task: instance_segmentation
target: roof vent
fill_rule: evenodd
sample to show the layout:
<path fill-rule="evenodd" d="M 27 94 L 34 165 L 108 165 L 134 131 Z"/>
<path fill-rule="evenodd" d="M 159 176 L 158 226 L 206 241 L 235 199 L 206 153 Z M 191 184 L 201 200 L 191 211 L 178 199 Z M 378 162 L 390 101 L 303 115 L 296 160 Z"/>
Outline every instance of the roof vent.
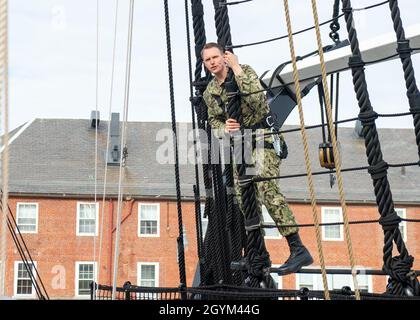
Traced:
<path fill-rule="evenodd" d="M 100 112 L 95 110 L 94 110 L 92 111 L 91 112 L 91 127 L 94 128 L 98 127 L 99 126 L 100 118 Z"/>
<path fill-rule="evenodd" d="M 120 128 L 119 113 L 112 113 L 111 118 L 111 122 L 109 123 L 110 127 L 110 141 L 108 153 L 108 165 L 118 165 L 120 164 L 121 156 L 120 133 Z"/>

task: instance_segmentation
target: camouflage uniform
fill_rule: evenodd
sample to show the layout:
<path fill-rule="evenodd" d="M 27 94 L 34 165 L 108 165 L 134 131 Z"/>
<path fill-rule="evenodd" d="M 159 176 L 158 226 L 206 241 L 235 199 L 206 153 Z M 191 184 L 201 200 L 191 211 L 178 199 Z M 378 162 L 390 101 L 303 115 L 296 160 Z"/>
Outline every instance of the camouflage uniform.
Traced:
<path fill-rule="evenodd" d="M 292 224 L 296 224 L 293 214 L 279 188 L 277 179 L 257 183 L 257 195 L 259 203 L 264 204 L 276 225 Z M 217 83 L 215 77 L 208 85 L 206 90 L 203 95 L 205 101 L 208 107 L 208 119 L 217 137 L 222 138 L 225 134 L 224 132 L 225 122 L 228 118 L 228 113 L 220 107 L 213 95 L 218 95 L 226 106 L 228 101 L 225 89 Z M 241 104 L 243 120 L 242 126 L 250 127 L 261 122 L 270 110 L 267 101 L 264 91 L 259 93 L 241 97 Z M 274 149 L 254 149 L 252 153 L 258 176 L 265 177 L 278 176 L 281 160 L 277 155 Z M 249 65 L 241 65 L 243 72 L 235 77 L 239 90 L 244 94 L 261 90 L 262 87 L 255 71 Z M 284 228 L 278 227 L 280 233 L 284 236 L 298 232 L 298 227 L 290 227 Z M 235 188 L 238 201 L 242 210 L 241 191 L 237 182 L 237 173 L 235 168 L 234 172 L 235 180 Z M 263 139 L 267 142 L 272 142 L 272 136 L 268 135 Z M 259 214 L 261 219 L 261 208 L 259 208 Z M 270 129 L 261 129 L 262 132 Z M 257 137 L 257 141 L 262 139 Z"/>

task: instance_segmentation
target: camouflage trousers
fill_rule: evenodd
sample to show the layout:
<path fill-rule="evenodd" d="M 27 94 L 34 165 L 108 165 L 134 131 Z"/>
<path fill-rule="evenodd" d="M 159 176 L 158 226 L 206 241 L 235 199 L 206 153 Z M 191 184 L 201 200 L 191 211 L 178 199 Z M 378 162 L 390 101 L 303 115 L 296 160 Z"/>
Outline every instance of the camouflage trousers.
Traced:
<path fill-rule="evenodd" d="M 292 225 L 296 224 L 294 216 L 279 188 L 278 180 L 275 179 L 256 183 L 256 189 L 258 204 L 257 209 L 261 221 L 263 221 L 261 205 L 264 205 L 273 220 L 277 226 L 282 225 Z M 252 154 L 255 166 L 256 174 L 259 177 L 266 177 L 279 176 L 281 160 L 276 154 L 274 149 L 254 149 Z M 238 184 L 238 175 L 235 164 L 234 167 L 234 177 L 236 198 L 239 204 L 241 211 L 244 212 L 242 205 L 241 189 Z M 286 236 L 298 232 L 298 227 L 277 227 L 282 236 Z"/>

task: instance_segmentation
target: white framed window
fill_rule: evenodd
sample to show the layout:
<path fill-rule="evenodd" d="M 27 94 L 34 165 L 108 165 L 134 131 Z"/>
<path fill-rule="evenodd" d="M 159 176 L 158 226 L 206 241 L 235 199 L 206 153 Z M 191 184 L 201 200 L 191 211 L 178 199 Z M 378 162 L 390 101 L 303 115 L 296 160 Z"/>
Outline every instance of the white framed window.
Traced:
<path fill-rule="evenodd" d="M 20 298 L 34 298 L 36 293 L 34 288 L 30 274 L 24 262 L 20 261 L 14 261 L 14 296 Z M 35 260 L 32 265 L 29 261 L 29 265 L 33 276 L 36 277 L 36 274 L 34 269 L 37 265 Z"/>
<path fill-rule="evenodd" d="M 155 262 L 138 262 L 137 267 L 137 282 L 138 286 L 147 287 L 159 287 L 159 263 Z M 145 298 L 149 299 L 151 298 L 156 299 L 158 294 L 153 294 L 151 295 L 146 293 L 144 294 L 140 294 L 138 298 Z"/>
<path fill-rule="evenodd" d="M 401 221 L 399 225 L 399 227 L 402 237 L 405 243 L 407 240 L 407 222 L 405 221 Z M 406 219 L 406 209 L 404 208 L 395 208 L 395 210 L 397 214 L 400 218 Z"/>
<path fill-rule="evenodd" d="M 305 287 L 311 290 L 324 290 L 323 282 L 321 274 L 303 273 L 296 273 L 296 288 L 299 289 Z M 341 289 L 345 286 L 347 286 L 354 290 L 354 283 L 352 275 L 348 274 L 344 275 L 338 274 L 327 274 L 328 289 L 331 290 L 337 289 L 337 290 Z M 360 273 L 356 277 L 358 286 L 360 291 L 367 292 L 372 292 L 373 288 L 372 280 L 372 276 L 368 275 L 363 272 L 364 268 L 356 267 L 356 268 Z M 335 269 L 350 269 L 347 267 L 329 267 Z"/>
<path fill-rule="evenodd" d="M 21 233 L 38 233 L 38 214 L 39 216 L 38 209 L 39 211 L 38 203 L 25 203 L 19 202 L 18 204 L 17 202 L 16 219 L 17 225 Z"/>
<path fill-rule="evenodd" d="M 76 236 L 97 236 L 98 232 L 98 222 L 97 224 L 99 213 L 99 208 L 98 203 L 86 202 L 77 202 L 77 217 Z"/>
<path fill-rule="evenodd" d="M 138 237 L 160 237 L 160 203 L 155 204 L 147 203 L 138 203 Z"/>
<path fill-rule="evenodd" d="M 204 217 L 205 211 L 205 203 L 201 203 L 200 205 L 201 215 L 202 235 L 203 240 L 204 239 L 207 231 L 208 225 L 209 222 L 208 217 Z"/>
<path fill-rule="evenodd" d="M 322 207 L 321 211 L 322 213 L 322 223 L 330 223 L 343 222 L 342 207 Z M 322 226 L 322 240 L 327 241 L 343 241 L 343 225 L 333 225 L 329 226 Z"/>
<path fill-rule="evenodd" d="M 316 290 L 314 289 L 316 286 L 316 276 L 315 274 L 301 273 L 297 273 L 296 276 L 296 287 L 298 290 L 304 287 L 308 288 L 310 290 Z"/>
<path fill-rule="evenodd" d="M 267 239 L 281 239 L 282 237 L 277 228 L 278 227 L 274 228 L 264 228 L 264 232 L 265 234 L 264 238 Z M 270 215 L 267 209 L 263 204 L 262 206 L 262 211 L 263 223 L 267 225 L 275 225 L 275 223 L 271 216 Z"/>
<path fill-rule="evenodd" d="M 79 298 L 90 298 L 90 283 L 94 281 L 95 282 L 97 281 L 96 262 L 86 261 L 78 261 L 75 265 L 75 296 Z"/>

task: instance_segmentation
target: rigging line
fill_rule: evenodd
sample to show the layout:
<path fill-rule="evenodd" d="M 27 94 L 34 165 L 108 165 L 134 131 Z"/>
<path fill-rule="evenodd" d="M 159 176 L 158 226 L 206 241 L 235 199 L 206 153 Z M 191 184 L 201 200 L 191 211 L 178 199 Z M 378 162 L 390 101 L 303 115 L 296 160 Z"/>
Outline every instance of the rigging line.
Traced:
<path fill-rule="evenodd" d="M 281 224 L 277 225 L 273 224 L 260 224 L 259 226 L 263 228 L 272 229 L 280 227 L 282 228 L 297 227 L 313 227 L 316 225 L 314 224 Z M 380 222 L 379 218 L 376 220 L 363 220 L 349 221 L 348 224 L 350 225 L 367 224 L 371 224 Z M 338 226 L 343 225 L 346 223 L 344 222 L 333 222 L 329 223 L 321 223 L 318 225 L 323 226 Z M 414 223 L 420 222 L 420 219 L 411 219 L 401 218 L 401 221 L 408 222 L 416 222 Z"/>
<path fill-rule="evenodd" d="M 281 134 L 295 132 L 300 131 L 300 128 L 295 128 L 293 129 L 288 129 L 276 131 L 274 131 L 267 133 L 262 133 L 261 136 L 268 136 L 274 134 Z M 401 113 L 383 114 L 377 114 L 378 117 L 397 117 L 406 116 L 414 114 L 413 112 L 405 112 Z M 350 118 L 341 120 L 337 120 L 332 123 L 335 125 L 354 121 L 359 120 L 359 117 L 352 117 L 354 118 Z M 305 126 L 305 129 L 312 129 L 327 126 L 327 124 L 315 124 L 317 125 L 313 125 Z"/>
<path fill-rule="evenodd" d="M 30 260 L 34 267 L 34 269 L 36 273 L 37 278 L 40 282 L 46 296 L 48 300 L 50 298 L 49 297 L 42 280 L 35 265 L 34 263 L 33 265 L 33 259 L 27 246 L 25 240 L 22 235 L 18 226 L 15 218 L 9 204 L 7 204 L 7 224 L 15 228 L 17 232 L 17 234 L 15 234 L 15 237 L 18 242 L 20 247 L 22 248 L 22 252 L 27 252 L 28 258 L 26 258 L 26 254 L 24 253 L 25 259 L 23 258 L 21 259 L 26 260 Z M 2 206 L 1 199 L 0 201 L 0 205 Z M 2 191 L 0 188 L 0 193 L 2 193 Z M 10 227 L 9 230 L 11 230 Z"/>
<path fill-rule="evenodd" d="M 109 156 L 110 133 L 112 114 L 112 108 L 113 94 L 114 82 L 116 50 L 117 27 L 118 25 L 118 16 L 119 0 L 116 0 L 115 15 L 115 19 L 113 45 L 113 51 L 111 77 L 110 91 L 108 117 L 108 128 L 107 132 L 106 153 L 105 159 L 104 178 L 101 214 L 101 222 L 99 234 L 100 237 L 99 242 L 99 252 L 98 256 L 97 277 L 98 281 L 100 281 L 101 260 L 102 256 L 103 240 L 103 231 L 105 211 L 106 190 L 107 184 L 108 160 Z M 93 291 L 96 293 L 96 290 Z M 111 268 L 111 266 L 108 267 Z"/>
<path fill-rule="evenodd" d="M 219 6 L 227 6 L 240 4 L 252 1 L 254 0 L 243 0 L 241 1 L 232 1 L 234 2 L 221 1 L 219 2 Z"/>
<path fill-rule="evenodd" d="M 133 22 L 134 6 L 134 0 L 130 0 L 129 20 L 127 48 L 126 67 L 125 88 L 124 105 L 123 120 L 122 129 L 121 146 L 125 145 L 126 141 L 126 129 L 129 98 L 130 76 L 131 64 L 132 38 Z M 116 295 L 117 275 L 118 271 L 119 253 L 120 231 L 121 220 L 122 202 L 122 192 L 123 166 L 123 148 L 121 148 L 120 157 L 119 175 L 118 192 L 117 222 L 116 223 L 116 237 L 114 255 L 114 268 L 113 273 L 112 296 L 112 300 L 115 300 Z"/>
<path fill-rule="evenodd" d="M 35 270 L 37 275 L 39 276 L 38 272 L 36 268 L 35 264 L 31 258 L 31 262 L 29 262 L 23 249 L 19 241 L 11 223 L 9 217 L 8 217 L 7 221 L 7 225 L 12 239 L 15 244 L 17 250 L 23 264 L 29 276 L 31 282 L 34 288 L 39 299 L 45 299 L 45 298 L 42 293 L 41 289 L 34 274 L 34 270 Z M 42 285 L 44 289 L 45 294 L 46 292 L 44 286 Z"/>
<path fill-rule="evenodd" d="M 93 236 L 93 261 L 96 262 L 96 227 L 98 222 L 96 218 L 97 202 L 97 175 L 98 169 L 97 171 L 98 163 L 98 123 L 99 125 L 98 116 L 98 107 L 99 85 L 99 0 L 97 0 L 96 3 L 96 66 L 95 101 L 95 153 L 94 158 L 95 156 L 94 163 L 95 163 L 94 170 L 94 204 L 95 202 L 94 210 L 95 222 Z M 94 263 L 94 276 L 97 272 L 97 267 Z M 96 290 L 93 290 L 93 299 L 97 298 L 96 297 Z"/>
<path fill-rule="evenodd" d="M 305 129 L 303 109 L 302 104 L 302 100 L 300 84 L 293 39 L 292 28 L 289 9 L 288 0 L 283 0 L 284 5 L 284 9 L 288 33 L 289 45 L 290 53 L 292 60 L 294 82 L 296 90 L 296 96 L 298 107 L 301 131 L 305 159 L 306 169 L 308 175 L 307 178 L 311 201 L 311 206 L 313 219 L 316 226 L 316 232 L 317 246 L 322 272 L 325 300 L 330 300 L 330 296 L 328 288 L 327 278 L 325 268 L 325 264 L 322 246 L 321 235 L 318 218 L 314 186 L 312 178 L 311 160 L 310 159 L 308 141 Z"/>
<path fill-rule="evenodd" d="M 9 139 L 8 116 L 8 32 L 8 0 L 0 0 L 0 80 L 0 120 L 3 107 L 4 111 L 3 117 L 4 119 L 3 142 L 4 148 L 1 159 L 2 171 L 2 202 L 6 208 L 8 204 L 8 183 Z M 0 297 L 5 296 L 5 279 L 6 269 L 7 247 L 7 239 L 6 235 L 7 221 L 7 214 L 6 210 L 1 210 L 0 249 Z"/>
<path fill-rule="evenodd" d="M 355 291 L 356 300 L 360 300 L 360 293 L 358 284 L 356 274 L 352 242 L 348 223 L 347 206 L 344 193 L 344 185 L 341 173 L 341 161 L 340 154 L 337 143 L 337 138 L 335 130 L 334 131 L 332 108 L 327 80 L 327 75 L 323 49 L 320 29 L 317 5 L 315 0 L 311 0 L 313 16 L 315 25 L 317 43 L 322 74 L 322 84 L 324 95 L 324 99 L 327 116 L 327 119 L 329 131 L 329 137 L 333 147 L 334 162 L 336 169 L 336 175 L 338 184 L 340 204 L 341 203 L 347 247 Z"/>
<path fill-rule="evenodd" d="M 173 78 L 171 46 L 170 32 L 169 9 L 168 0 L 164 0 L 165 31 L 166 35 L 166 42 L 168 66 L 169 89 L 172 126 L 174 154 L 175 166 L 174 165 L 175 172 L 175 185 L 177 197 L 177 203 L 178 223 L 179 235 L 177 239 L 178 257 L 179 272 L 180 282 L 180 286 L 186 287 L 187 285 L 185 265 L 184 236 L 182 216 L 181 193 L 180 187 L 178 149 L 178 138 L 176 124 L 175 104 Z M 182 293 L 182 299 L 185 299 L 185 295 Z"/>
<path fill-rule="evenodd" d="M 308 174 L 303 173 L 301 174 L 295 174 L 283 176 L 263 177 L 255 177 L 251 180 L 254 182 L 260 182 L 277 179 L 284 179 L 293 178 L 304 177 Z M 391 168 L 403 167 L 414 166 L 420 166 L 420 161 L 416 161 L 418 162 L 405 163 L 397 164 L 389 164 L 387 165 Z M 360 167 L 354 167 L 342 169 L 341 172 L 347 172 L 356 171 L 367 170 L 373 167 L 369 166 L 362 166 Z M 322 175 L 331 173 L 335 173 L 335 170 L 330 170 L 326 171 L 321 171 L 313 172 L 312 175 Z"/>
<path fill-rule="evenodd" d="M 237 45 L 226 46 L 226 48 L 231 48 L 231 49 L 247 47 L 257 45 L 263 44 L 279 40 L 287 39 L 288 35 L 284 35 L 278 37 L 260 41 L 245 44 Z M 305 32 L 312 30 L 316 27 L 312 26 L 295 32 L 294 31 L 293 35 L 298 35 Z M 335 18 L 324 21 L 323 23 L 319 25 L 323 26 L 335 20 Z M 345 13 L 341 14 L 336 18 L 340 18 L 345 15 L 343 14 Z"/>
<path fill-rule="evenodd" d="M 231 48 L 232 49 L 263 44 L 279 40 L 287 39 L 288 35 L 284 35 L 282 36 L 260 41 L 244 44 L 227 46 L 227 48 Z M 359 8 L 355 8 L 351 10 L 355 11 L 359 11 L 368 10 L 385 4 L 389 2 L 389 0 L 387 1 L 381 2 L 367 7 Z M 325 21 L 319 24 L 320 26 L 324 26 L 325 25 L 341 18 L 344 16 L 344 12 L 338 15 L 338 16 L 331 19 Z M 304 29 L 302 29 L 293 33 L 293 36 L 309 31 L 315 29 L 315 26 L 311 26 Z"/>
<path fill-rule="evenodd" d="M 263 89 L 247 93 L 237 93 L 243 96 L 247 96 L 260 93 L 263 92 L 274 89 L 278 89 L 287 87 L 294 84 L 294 82 L 289 82 L 277 86 L 265 88 Z M 397 54 L 390 55 L 386 57 L 382 58 L 376 60 L 364 61 L 365 66 L 367 66 L 386 61 L 395 57 L 399 56 L 398 52 Z M 345 71 L 347 71 L 351 69 L 352 68 L 348 66 L 346 67 L 345 67 L 327 72 L 327 75 L 338 73 Z M 321 76 L 321 74 L 316 74 L 318 75 L 311 76 L 306 78 L 300 79 L 301 82 L 309 80 L 312 80 Z M 410 48 L 411 52 L 420 50 L 420 48 Z M 304 59 L 300 59 L 299 61 L 303 60 Z"/>
<path fill-rule="evenodd" d="M 198 166 L 199 161 L 198 157 L 196 124 L 195 115 L 194 104 L 191 99 L 192 128 L 193 132 L 193 140 L 195 167 L 195 181 L 196 185 L 195 190 L 195 197 L 199 200 L 195 202 L 196 209 L 197 235 L 197 244 L 199 257 L 201 257 L 202 251 L 202 235 L 200 226 L 201 218 L 201 205 L 196 205 L 200 202 L 200 194 L 199 171 Z M 189 19 L 188 0 L 185 0 L 185 11 L 186 25 L 187 47 L 188 65 L 190 88 L 190 97 L 194 96 L 193 95 L 193 77 L 192 64 L 191 45 L 190 28 Z"/>

